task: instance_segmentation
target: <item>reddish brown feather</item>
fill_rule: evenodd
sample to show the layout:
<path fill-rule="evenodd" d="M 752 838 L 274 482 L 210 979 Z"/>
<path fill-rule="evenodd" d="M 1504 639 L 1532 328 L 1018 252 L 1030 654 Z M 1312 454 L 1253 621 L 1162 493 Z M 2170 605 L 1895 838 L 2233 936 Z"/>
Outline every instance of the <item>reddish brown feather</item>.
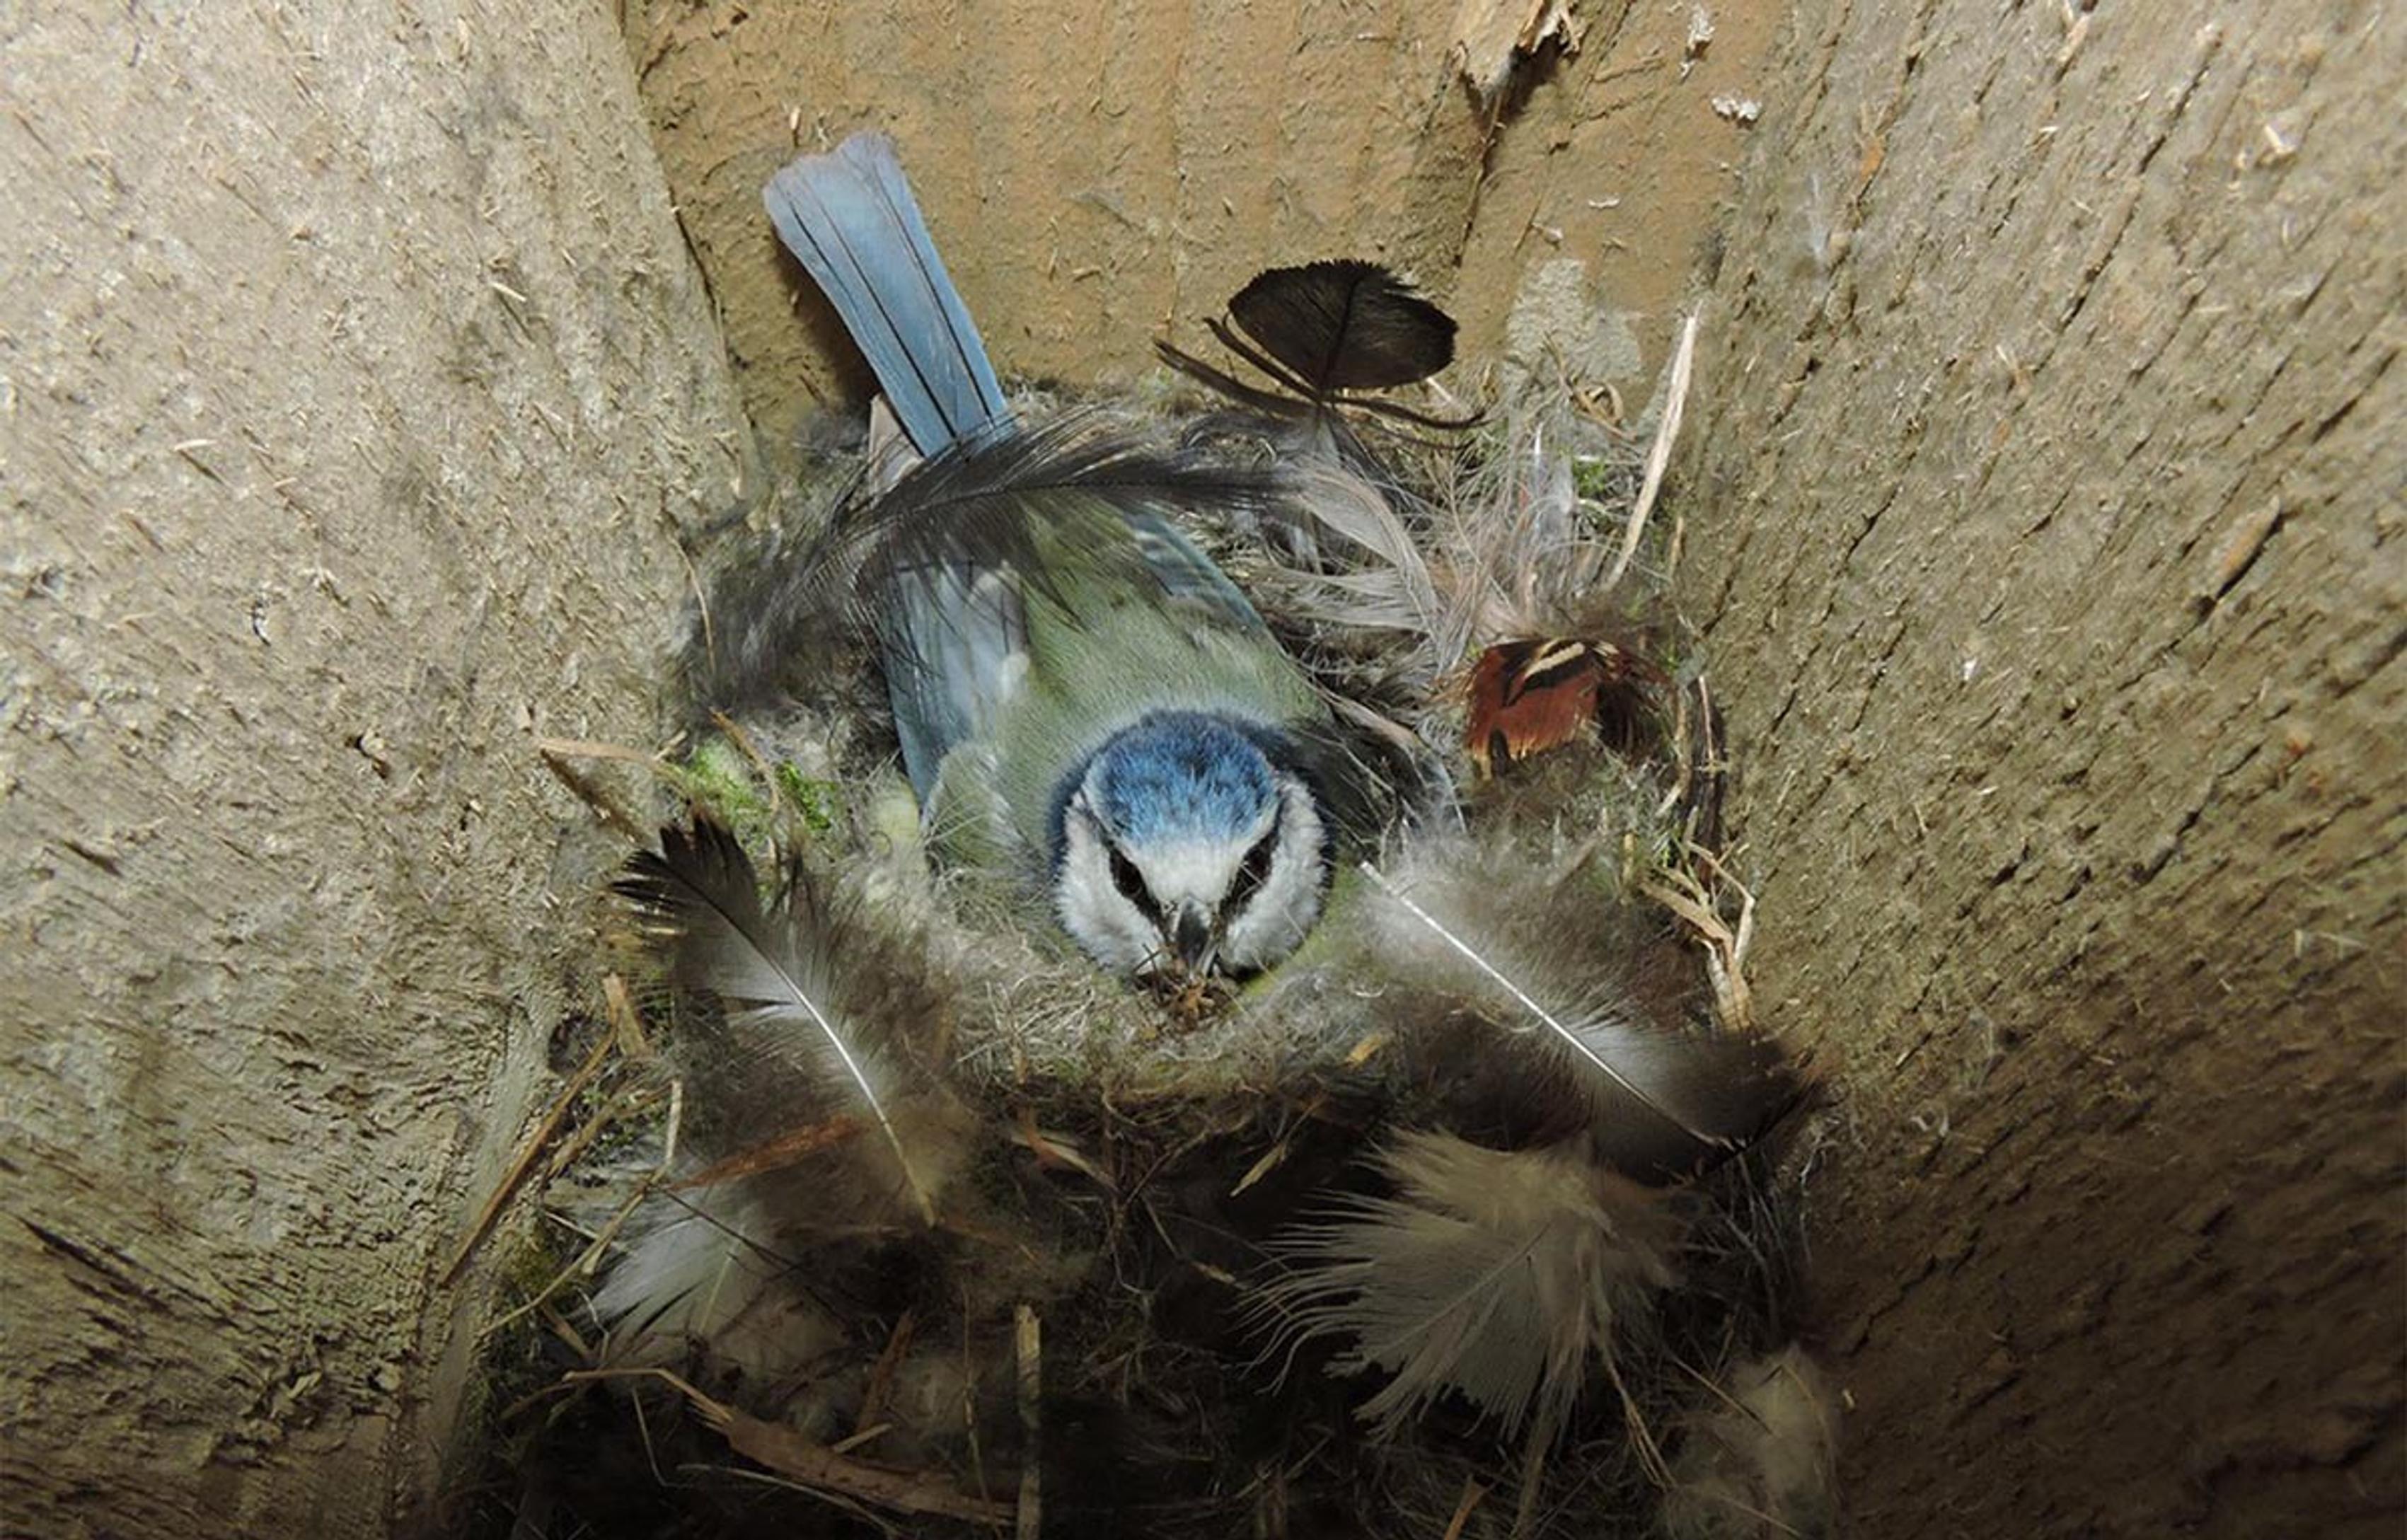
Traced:
<path fill-rule="evenodd" d="M 1571 638 L 1531 638 L 1496 644 L 1482 653 L 1470 673 L 1466 749 L 1483 778 L 1511 763 L 1572 743 L 1608 715 L 1627 727 L 1640 716 L 1646 689 L 1661 681 L 1659 670 L 1612 644 Z"/>

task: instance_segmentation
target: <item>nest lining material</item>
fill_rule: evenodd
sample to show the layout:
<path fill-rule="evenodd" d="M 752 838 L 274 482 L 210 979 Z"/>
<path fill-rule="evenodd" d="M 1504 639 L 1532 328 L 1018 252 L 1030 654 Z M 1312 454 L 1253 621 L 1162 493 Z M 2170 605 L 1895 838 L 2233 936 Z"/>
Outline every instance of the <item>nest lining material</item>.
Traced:
<path fill-rule="evenodd" d="M 1716 854 L 1719 765 L 1709 691 L 1664 617 L 1677 531 L 1646 535 L 1669 434 L 1642 464 L 1613 425 L 1561 391 L 1450 450 L 1417 452 L 1379 504 L 1330 529 L 1221 528 L 1202 532 L 1289 646 L 1335 692 L 1423 746 L 1462 742 L 1462 661 L 1474 646 L 1513 635 L 1612 636 L 1666 680 L 1651 752 L 1623 756 L 1590 741 L 1481 782 L 1456 750 L 1464 828 L 1401 836 L 1353 871 L 1304 951 L 1235 999 L 1168 1004 L 1101 976 L 989 883 L 928 869 L 907 791 L 888 763 L 856 660 L 819 667 L 774 713 L 730 721 L 669 776 L 677 790 L 823 888 L 816 928 L 890 1016 L 909 1018 L 884 1070 L 905 1087 L 883 1138 L 810 1062 L 763 1048 L 728 1011 L 673 987 L 640 934 L 620 934 L 605 1027 L 477 1232 L 520 1182 L 540 1182 L 548 1229 L 524 1245 L 523 1294 L 492 1337 L 497 1460 L 509 1477 L 483 1516 L 534 1534 L 989 1533 L 1054 1533 L 1480 1535 L 1799 1533 L 1828 1509 L 1829 1414 L 1810 1364 L 1784 1347 L 1795 1222 L 1762 1147 L 1699 1179 L 1646 1187 L 1565 1147 L 1579 1127 L 1648 1119 L 1429 936 L 1399 937 L 1435 910 L 1558 998 L 1689 1020 L 1700 1036 L 1751 1027 L 1741 966 L 1749 914 Z M 1431 1348 L 1449 1278 L 1528 1258 L 1520 1291 Z M 1576 1323 L 1534 1362 L 1512 1343 Z M 1366 1269 L 1389 1283 L 1375 1308 L 1356 1307 Z M 1223 440 L 1272 431 L 1214 419 Z M 1687 348 L 1664 415 L 1675 427 Z"/>

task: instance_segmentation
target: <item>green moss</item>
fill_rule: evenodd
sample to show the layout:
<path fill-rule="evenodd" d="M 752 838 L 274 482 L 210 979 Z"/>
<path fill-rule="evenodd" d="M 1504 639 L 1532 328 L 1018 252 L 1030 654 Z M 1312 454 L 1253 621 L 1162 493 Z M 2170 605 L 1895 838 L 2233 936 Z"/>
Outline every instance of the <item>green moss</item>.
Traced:
<path fill-rule="evenodd" d="M 731 827 L 739 828 L 765 818 L 769 807 L 765 791 L 759 782 L 750 761 L 725 737 L 715 735 L 701 741 L 685 762 L 672 770 L 671 777 L 682 794 L 701 812 L 708 813 Z"/>
<path fill-rule="evenodd" d="M 1578 497 L 1596 502 L 1617 502 L 1626 495 L 1629 474 L 1627 468 L 1615 463 L 1603 456 L 1583 455 L 1573 458 L 1572 468 L 1574 491 Z"/>
<path fill-rule="evenodd" d="M 673 783 L 692 806 L 732 829 L 749 848 L 763 849 L 784 837 L 817 838 L 836 829 L 843 790 L 837 782 L 807 777 L 794 763 L 781 760 L 770 764 L 765 780 L 758 762 L 722 734 L 703 739 L 689 758 L 669 772 Z"/>
<path fill-rule="evenodd" d="M 779 762 L 775 767 L 776 779 L 783 798 L 793 809 L 804 828 L 813 836 L 826 834 L 835 827 L 841 788 L 836 782 L 805 777 L 792 762 Z"/>

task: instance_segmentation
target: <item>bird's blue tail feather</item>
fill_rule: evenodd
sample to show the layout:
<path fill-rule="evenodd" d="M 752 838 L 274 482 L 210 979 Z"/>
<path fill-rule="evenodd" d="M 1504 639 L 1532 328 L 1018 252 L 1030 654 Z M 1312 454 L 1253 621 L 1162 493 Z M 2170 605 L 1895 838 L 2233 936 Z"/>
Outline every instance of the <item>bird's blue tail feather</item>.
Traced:
<path fill-rule="evenodd" d="M 922 455 L 934 454 L 955 442 L 983 435 L 1008 417 L 999 383 L 973 322 L 941 262 L 902 172 L 891 139 L 881 134 L 855 135 L 832 153 L 801 157 L 776 172 L 764 190 L 764 202 L 780 238 L 828 296 L 870 365 L 910 439 Z"/>

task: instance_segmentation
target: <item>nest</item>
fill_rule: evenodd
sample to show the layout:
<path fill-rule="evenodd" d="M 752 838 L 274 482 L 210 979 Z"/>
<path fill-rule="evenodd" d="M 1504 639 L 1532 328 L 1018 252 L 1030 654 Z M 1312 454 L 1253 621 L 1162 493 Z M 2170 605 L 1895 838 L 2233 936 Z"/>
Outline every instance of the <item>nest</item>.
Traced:
<path fill-rule="evenodd" d="M 446 1515 L 456 1533 L 550 1536 L 1076 1534 L 1464 1537 L 1810 1533 L 1828 1511 L 1828 1399 L 1792 1339 L 1799 1193 L 1769 1135 L 1697 1172 L 1589 1160 L 1580 1132 L 1629 1112 L 1454 955 L 1505 981 L 1533 970 L 1561 996 L 1631 1001 L 1708 1041 L 1765 1042 L 1744 980 L 1752 914 L 1720 817 L 1724 765 L 1710 687 L 1665 599 L 1680 533 L 1651 519 L 1686 378 L 1687 341 L 1646 453 L 1600 396 L 1562 387 L 1440 443 L 1343 431 L 1362 496 L 1323 528 L 1238 521 L 1195 532 L 1346 714 L 1395 749 L 1413 798 L 1446 812 L 1343 873 L 1338 898 L 1384 918 L 1322 927 L 1293 960 L 1243 991 L 1181 980 L 1149 992 L 1101 976 L 992 883 L 931 869 L 861 660 L 819 658 L 764 714 L 718 720 L 682 757 L 553 744 L 563 775 L 594 753 L 641 759 L 778 881 L 773 917 L 797 906 L 883 1018 L 912 1023 L 878 1051 L 904 1093 L 873 1122 L 815 1067 L 762 1047 L 733 1010 L 682 987 L 638 916 L 613 906 L 605 997 L 561 1046 L 566 1082 L 469 1243 L 509 1247 L 508 1308 L 487 1332 L 488 1455 Z M 1584 1297 L 1526 1306 L 1577 1336 L 1516 1383 L 1479 1383 L 1475 1345 L 1435 1372 L 1381 1335 L 1374 1294 L 1403 1314 L 1498 1247 L 1553 1257 Z M 1292 456 L 1295 424 L 1204 413 L 1179 431 L 1233 455 Z M 1511 1317 L 1456 1323 L 1464 1340 L 1513 1343 Z M 533 1229 L 489 1239 L 518 1194 L 538 1205 Z M 1506 709 L 1541 686 L 1569 684 L 1553 715 Z"/>

